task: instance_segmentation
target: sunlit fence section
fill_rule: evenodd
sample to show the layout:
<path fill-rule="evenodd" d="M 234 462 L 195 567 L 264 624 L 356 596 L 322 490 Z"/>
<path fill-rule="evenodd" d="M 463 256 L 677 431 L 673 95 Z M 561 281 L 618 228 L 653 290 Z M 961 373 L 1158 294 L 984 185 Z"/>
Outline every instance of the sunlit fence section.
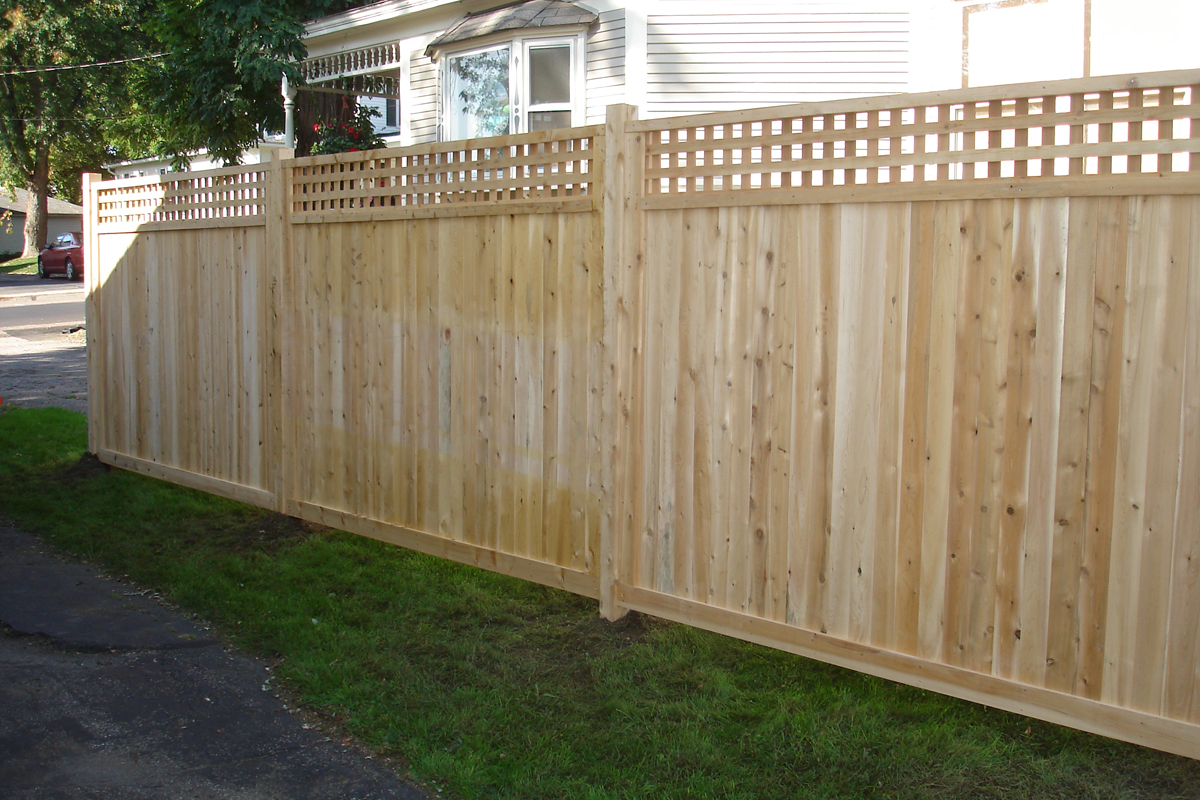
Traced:
<path fill-rule="evenodd" d="M 86 183 L 90 446 L 104 461 L 401 545 L 597 598 L 606 617 L 641 611 L 993 706 L 1200 758 L 1200 251 L 1199 70 L 882 97 L 639 122 L 633 107 L 611 106 L 604 126 L 310 158 L 148 179 Z"/>

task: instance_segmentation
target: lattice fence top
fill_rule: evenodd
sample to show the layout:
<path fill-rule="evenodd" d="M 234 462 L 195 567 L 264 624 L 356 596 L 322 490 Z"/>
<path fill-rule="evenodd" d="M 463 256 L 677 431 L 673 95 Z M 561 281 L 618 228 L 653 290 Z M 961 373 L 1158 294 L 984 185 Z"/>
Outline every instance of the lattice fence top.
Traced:
<path fill-rule="evenodd" d="M 265 195 L 266 165 L 249 165 L 191 173 L 171 173 L 164 175 L 102 182 L 97 191 L 97 224 L 102 228 L 141 226 L 172 227 L 214 226 L 222 222 L 252 224 L 263 224 Z"/>
<path fill-rule="evenodd" d="M 452 212 L 459 208 L 465 213 L 486 213 L 489 208 L 522 206 L 535 210 L 591 209 L 597 141 L 603 127 L 593 126 L 485 139 L 459 141 L 369 153 L 347 153 L 298 159 L 292 169 L 292 216 L 297 221 L 324 219 L 330 216 L 368 215 L 380 218 Z"/>
<path fill-rule="evenodd" d="M 886 200 L 899 195 L 934 198 L 989 190 L 992 195 L 1036 195 L 1065 190 L 1130 191 L 1138 184 L 1163 189 L 1200 177 L 1200 132 L 1192 121 L 1200 116 L 1200 70 L 1171 73 L 1021 85 L 800 105 L 634 123 L 634 130 L 644 131 L 646 146 L 645 184 L 647 208 L 755 202 L 747 194 L 762 198 L 771 192 L 795 201 L 857 197 Z"/>

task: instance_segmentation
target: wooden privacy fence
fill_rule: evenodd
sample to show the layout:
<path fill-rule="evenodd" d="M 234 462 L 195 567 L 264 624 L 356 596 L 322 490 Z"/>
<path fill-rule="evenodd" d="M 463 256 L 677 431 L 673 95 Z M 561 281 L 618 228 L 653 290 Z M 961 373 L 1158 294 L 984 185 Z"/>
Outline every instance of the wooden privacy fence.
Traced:
<path fill-rule="evenodd" d="M 651 121 L 614 105 L 607 125 L 144 179 L 87 183 L 91 448 L 106 462 L 596 598 L 610 619 L 631 608 L 994 706 L 1200 758 L 1200 134 L 1195 128 L 1200 70 L 863 99 Z"/>

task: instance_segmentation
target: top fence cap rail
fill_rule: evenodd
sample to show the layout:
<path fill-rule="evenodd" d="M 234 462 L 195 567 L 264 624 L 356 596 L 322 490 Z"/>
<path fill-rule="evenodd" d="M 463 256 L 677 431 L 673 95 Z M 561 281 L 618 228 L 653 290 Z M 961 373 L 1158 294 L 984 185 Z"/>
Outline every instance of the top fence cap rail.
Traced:
<path fill-rule="evenodd" d="M 217 177 L 248 175 L 256 175 L 266 172 L 269 168 L 269 162 L 256 164 L 239 165 L 192 171 L 179 171 L 136 177 L 112 179 L 97 182 L 92 185 L 101 190 L 156 186 L 162 184 L 200 180 Z"/>
<path fill-rule="evenodd" d="M 909 94 L 901 93 L 848 99 L 790 104 L 725 112 L 708 113 L 633 121 L 629 126 L 630 131 L 663 131 L 819 115 L 914 108 L 1120 91 L 1200 86 L 1200 69 L 1190 69 L 987 86 Z"/>

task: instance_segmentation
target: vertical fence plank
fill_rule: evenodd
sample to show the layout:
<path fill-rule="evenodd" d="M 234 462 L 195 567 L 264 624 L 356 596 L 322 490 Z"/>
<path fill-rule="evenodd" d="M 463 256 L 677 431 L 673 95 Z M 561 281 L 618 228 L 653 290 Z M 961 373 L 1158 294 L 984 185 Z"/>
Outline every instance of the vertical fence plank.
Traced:
<path fill-rule="evenodd" d="M 1013 207 L 1012 225 L 1011 268 L 1008 281 L 1011 293 L 1011 318 L 1006 330 L 1007 368 L 1004 378 L 1006 398 L 1002 445 L 998 537 L 995 559 L 995 586 L 991 667 L 993 674 L 1015 677 L 1017 646 L 1020 640 L 1021 585 L 1023 558 L 1023 539 L 1028 517 L 1029 493 L 1030 423 L 1032 419 L 1033 367 L 1037 328 L 1037 243 L 1041 206 L 1039 201 L 1016 200 Z"/>
<path fill-rule="evenodd" d="M 900 487 L 898 532 L 896 549 L 895 650 L 912 655 L 917 652 L 921 602 L 923 563 L 922 532 L 924 528 L 925 483 L 928 471 L 928 420 L 927 411 L 931 352 L 934 250 L 935 244 L 934 203 L 914 203 L 910 213 L 909 277 L 907 282 L 905 371 L 903 387 L 903 441 L 899 456 Z"/>
<path fill-rule="evenodd" d="M 1194 722 L 1200 720 L 1200 705 L 1197 648 L 1200 638 L 1200 503 L 1192 487 L 1200 486 L 1200 327 L 1193 323 L 1185 327 L 1184 391 L 1181 432 L 1181 467 L 1179 475 L 1173 551 L 1171 560 L 1170 605 L 1166 635 L 1167 648 L 1163 711 Z M 1200 261 L 1200 238 L 1195 232 L 1200 224 L 1200 206 L 1194 198 L 1187 198 L 1191 232 L 1187 299 L 1187 320 L 1200 319 L 1200 275 L 1196 272 Z"/>
<path fill-rule="evenodd" d="M 886 231 L 881 210 L 863 205 L 843 205 L 840 238 L 837 372 L 836 395 L 841 399 L 836 408 L 833 433 L 832 529 L 828 572 L 830 615 L 829 633 L 861 641 L 869 638 L 870 587 L 873 575 L 873 541 L 880 488 L 875 455 L 880 437 L 880 415 L 884 298 L 886 287 Z"/>
<path fill-rule="evenodd" d="M 772 423 L 775 394 L 773 387 L 773 365 L 776 358 L 773 343 L 780 266 L 776 250 L 779 237 L 779 219 L 782 209 L 768 208 L 762 210 L 751 240 L 752 267 L 755 277 L 751 320 L 752 328 L 749 358 L 751 367 L 750 436 L 748 441 L 750 457 L 748 497 L 749 517 L 744 534 L 748 540 L 744 580 L 747 611 L 759 617 L 767 616 L 770 543 L 774 532 L 771 527 L 773 443 Z M 765 174 L 762 180 L 769 181 L 771 175 Z"/>
<path fill-rule="evenodd" d="M 955 262 L 958 285 L 950 440 L 946 569 L 942 657 L 948 663 L 965 666 L 967 625 L 962 618 L 967 612 L 965 600 L 970 594 L 971 570 L 970 545 L 980 523 L 976 478 L 980 457 L 980 407 L 983 390 L 982 359 L 986 276 L 983 267 L 987 234 L 987 200 L 963 203 L 963 214 L 958 234 L 958 257 Z M 974 165 L 967 164 L 967 173 L 973 173 Z"/>
<path fill-rule="evenodd" d="M 1144 517 L 1140 540 L 1140 574 L 1136 576 L 1138 624 L 1133 657 L 1136 676 L 1132 686 L 1131 706 L 1157 714 L 1162 714 L 1173 540 L 1176 527 L 1180 480 L 1186 335 L 1189 285 L 1190 216 L 1186 204 L 1169 197 L 1149 199 L 1146 220 L 1154 225 L 1153 253 L 1147 264 L 1158 300 L 1153 319 L 1146 319 L 1146 367 L 1150 383 L 1146 416 L 1152 421 L 1148 436 Z M 1194 492 L 1195 486 L 1182 487 L 1183 492 Z M 1144 620 L 1154 620 L 1156 624 L 1144 624 Z"/>
<path fill-rule="evenodd" d="M 1139 265 L 1127 276 L 1126 334 L 1122 342 L 1125 377 L 1122 382 L 1121 411 L 1118 430 L 1118 457 L 1115 484 L 1113 539 L 1111 555 L 1110 584 L 1102 699 L 1115 705 L 1133 705 L 1138 699 L 1137 683 L 1147 676 L 1138 673 L 1138 644 L 1140 621 L 1139 597 L 1141 592 L 1143 541 L 1147 536 L 1147 499 L 1153 426 L 1165 421 L 1152 419 L 1156 353 L 1165 307 L 1167 303 L 1163 252 L 1167 246 L 1159 229 L 1162 207 L 1152 198 L 1135 198 L 1130 201 L 1128 242 L 1130 265 Z"/>
<path fill-rule="evenodd" d="M 825 589 L 829 564 L 829 538 L 831 534 L 833 417 L 836 401 L 839 283 L 837 268 L 840 237 L 840 216 L 836 207 L 801 206 L 798 230 L 800 265 L 797 293 L 803 304 L 798 310 L 792 449 L 794 454 L 792 519 L 796 520 L 789 545 L 789 622 L 814 630 L 825 629 Z"/>
<path fill-rule="evenodd" d="M 1034 343 L 1032 368 L 1033 388 L 1030 429 L 1029 503 L 1022 547 L 1021 594 L 1018 604 L 1018 629 L 1022 632 L 1014 647 L 1018 681 L 1037 686 L 1043 685 L 1046 667 L 1048 631 L 1048 610 L 1051 576 L 1051 550 L 1058 437 L 1059 400 L 1061 385 L 1063 322 L 1065 295 L 1068 207 L 1067 200 L 1048 199 L 1037 202 L 1040 212 L 1034 255 L 1035 261 L 1037 319 L 1033 332 Z"/>
<path fill-rule="evenodd" d="M 1128 202 L 1123 198 L 1097 198 L 1095 288 L 1091 345 L 1092 349 L 1086 490 L 1086 543 L 1081 570 L 1079 650 L 1075 693 L 1098 700 L 1102 692 L 1113 524 L 1120 410 L 1120 389 L 1123 377 L 1128 245 Z"/>
<path fill-rule="evenodd" d="M 786 233 L 795 230 L 797 217 L 795 208 L 779 207 L 771 210 L 779 219 L 773 236 L 775 269 L 773 302 L 770 311 L 770 356 L 769 373 L 771 401 L 766 417 L 767 434 L 766 451 L 770 460 L 764 576 L 765 607 L 762 613 L 766 618 L 786 622 L 788 606 L 791 488 L 794 466 L 792 439 L 798 302 L 797 293 L 801 268 L 795 235 Z"/>
<path fill-rule="evenodd" d="M 918 618 L 916 652 L 922 659 L 941 659 L 945 621 L 948 545 L 945 533 L 948 520 L 951 479 L 951 425 L 955 376 L 955 309 L 959 306 L 958 293 L 963 210 L 960 204 L 939 204 L 934 208 L 931 289 L 929 348 L 925 430 L 926 434 L 925 457 L 927 464 L 921 503 L 920 605 Z"/>
<path fill-rule="evenodd" d="M 1093 313 L 1095 305 L 1095 279 L 1097 219 L 1095 200 L 1074 198 L 1069 212 L 1063 344 L 1053 525 L 1051 529 L 1051 554 L 1049 627 L 1047 637 L 1046 686 L 1061 691 L 1072 691 L 1077 675 L 1077 647 L 1080 640 L 1080 572 L 1088 533 L 1085 528 L 1085 482 L 1087 463 L 1087 436 L 1091 397 Z"/>
<path fill-rule="evenodd" d="M 900 569 L 898 558 L 901 483 L 900 457 L 903 433 L 906 331 L 908 299 L 907 295 L 910 247 L 911 204 L 890 204 L 881 210 L 878 224 L 883 232 L 881 296 L 881 311 L 879 439 L 874 456 L 878 490 L 874 520 L 870 521 L 874 532 L 872 560 L 873 580 L 868 589 L 871 595 L 869 640 L 878 646 L 894 648 L 897 628 L 896 613 L 897 580 Z M 898 116 L 894 116 L 891 124 L 899 124 Z M 892 139 L 892 146 L 900 140 Z"/>

